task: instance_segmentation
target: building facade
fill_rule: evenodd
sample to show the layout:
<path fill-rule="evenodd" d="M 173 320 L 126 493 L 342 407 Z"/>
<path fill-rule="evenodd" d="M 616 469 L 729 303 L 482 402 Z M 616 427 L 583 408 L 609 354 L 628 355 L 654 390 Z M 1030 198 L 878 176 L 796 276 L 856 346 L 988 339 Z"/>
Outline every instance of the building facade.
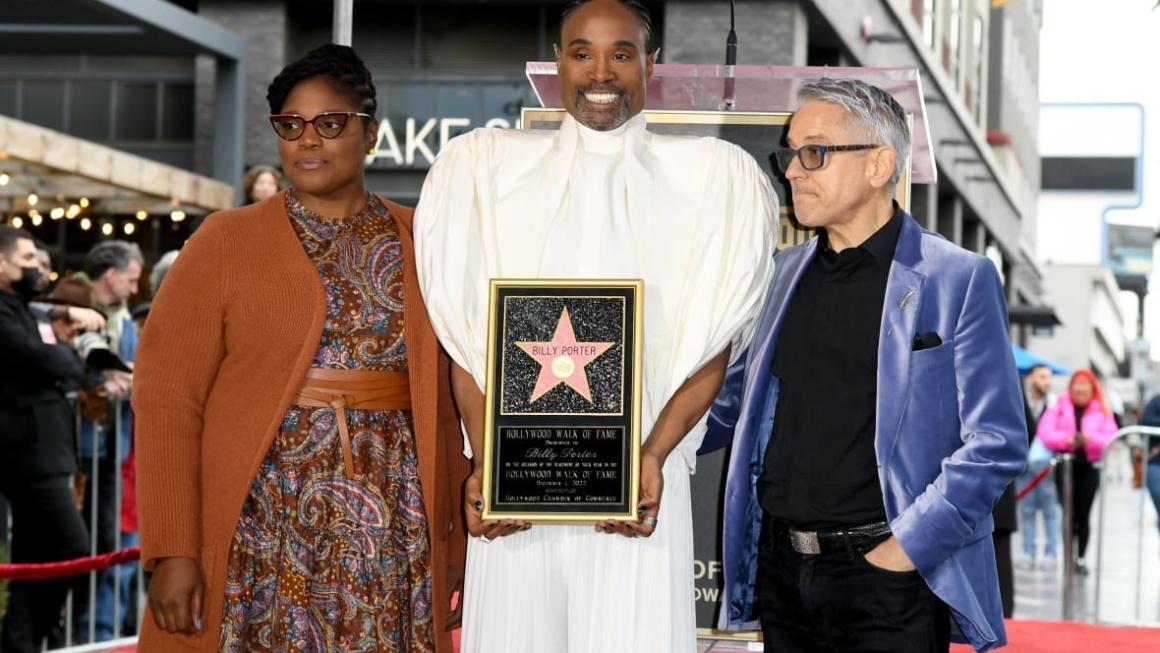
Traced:
<path fill-rule="evenodd" d="M 1038 189 L 1037 103 L 1039 1 L 1025 0 L 994 4 L 989 0 L 818 0 L 812 1 L 744 0 L 735 4 L 739 64 L 790 66 L 865 66 L 914 67 L 921 70 L 939 178 L 937 186 L 914 186 L 911 212 L 924 224 L 966 248 L 990 256 L 1002 271 L 1012 305 L 1041 305 L 1043 288 L 1034 250 L 1036 197 Z M 381 142 L 367 178 L 374 189 L 405 203 L 415 202 L 426 171 L 445 140 L 480 125 L 513 126 L 522 107 L 539 105 L 523 73 L 526 61 L 551 61 L 562 2 L 495 2 L 466 4 L 435 1 L 417 3 L 356 2 L 352 42 L 373 71 L 380 96 Z M 264 87 L 279 66 L 331 37 L 327 9 L 314 2 L 200 0 L 197 11 L 213 20 L 262 32 L 250 37 L 248 88 L 247 163 L 275 162 L 277 150 L 265 124 Z M 649 4 L 663 63 L 723 63 L 730 17 L 728 2 L 673 1 Z M 197 116 L 204 116 L 212 97 L 199 91 Z"/>
<path fill-rule="evenodd" d="M 1063 325 L 1043 334 L 1032 333 L 1027 346 L 1037 354 L 1072 369 L 1090 368 L 1102 379 L 1111 379 L 1120 375 L 1122 365 L 1128 355 L 1128 342 L 1124 328 L 1125 321 L 1120 288 L 1113 273 L 1106 265 L 1058 264 L 1047 263 L 1043 265 L 1045 290 Z M 1134 404 L 1137 398 L 1133 397 L 1122 397 Z"/>
<path fill-rule="evenodd" d="M 1027 0 L 1000 3 L 987 0 L 743 0 L 735 4 L 740 64 L 792 66 L 878 66 L 920 69 L 938 173 L 938 185 L 913 187 L 911 212 L 919 221 L 964 247 L 989 256 L 1003 272 L 1012 306 L 1041 304 L 1041 275 L 1033 252 L 1038 163 L 1035 127 L 1039 2 Z M 431 160 L 448 139 L 480 125 L 514 126 L 522 107 L 539 105 L 524 73 L 526 61 L 550 61 L 563 1 L 514 0 L 478 3 L 355 1 L 352 42 L 376 77 L 382 126 L 377 154 L 367 173 L 371 188 L 403 203 L 414 203 Z M 207 57 L 104 58 L 84 55 L 55 59 L 0 55 L 0 110 L 202 172 L 210 170 L 215 144 L 216 64 Z M 282 65 L 331 38 L 331 3 L 312 0 L 184 0 L 175 3 L 246 38 L 243 156 L 246 165 L 277 163 L 276 142 L 267 122 L 266 86 Z M 672 0 L 649 3 L 663 63 L 723 63 L 730 3 Z"/>
<path fill-rule="evenodd" d="M 1031 343 L 1039 354 L 1059 356 L 1058 360 L 1072 367 L 1092 367 L 1107 381 L 1119 376 L 1147 381 L 1147 355 L 1134 357 L 1130 354 L 1148 346 L 1140 336 L 1144 328 L 1142 308 L 1152 270 L 1156 223 L 1136 210 L 1143 201 L 1143 183 L 1145 111 L 1142 105 L 1123 103 L 1042 104 L 1040 112 L 1041 186 L 1037 212 L 1044 217 L 1036 232 L 1037 252 L 1043 263 L 1047 293 L 1057 306 L 1062 325 L 1054 329 L 1050 337 L 1032 336 Z M 1101 124 L 1100 139 L 1076 138 L 1077 130 Z M 1144 391 L 1139 388 L 1123 395 L 1126 402 L 1135 405 Z"/>

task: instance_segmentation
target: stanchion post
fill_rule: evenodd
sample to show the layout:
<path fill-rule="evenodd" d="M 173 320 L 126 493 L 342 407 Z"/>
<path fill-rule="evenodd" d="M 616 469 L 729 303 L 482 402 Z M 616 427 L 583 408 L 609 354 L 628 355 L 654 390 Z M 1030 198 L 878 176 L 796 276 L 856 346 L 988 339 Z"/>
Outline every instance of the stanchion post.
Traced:
<path fill-rule="evenodd" d="M 1074 602 L 1075 552 L 1073 542 L 1074 493 L 1072 471 L 1074 455 L 1070 453 L 1062 453 L 1057 456 L 1060 463 L 1058 467 L 1061 478 L 1063 516 L 1062 523 L 1063 567 L 1062 604 L 1062 620 L 1067 621 L 1073 620 Z"/>
<path fill-rule="evenodd" d="M 1144 559 L 1144 538 L 1145 508 L 1146 481 L 1147 467 L 1146 446 L 1151 440 L 1145 436 L 1142 440 L 1145 445 L 1144 453 L 1145 457 L 1143 461 L 1144 467 L 1142 471 L 1145 476 L 1141 479 L 1143 486 L 1137 492 L 1138 514 L 1137 523 L 1141 525 L 1137 532 L 1137 560 L 1142 563 Z M 1138 625 L 1142 620 L 1143 589 L 1142 574 L 1137 574 L 1135 602 L 1135 620 Z M 1104 510 L 1105 503 L 1101 503 L 1101 511 Z M 1102 527 L 1099 534 L 1102 540 Z M 1106 496 L 1106 489 L 1102 494 Z M 1128 454 L 1131 455 L 1131 449 Z"/>
<path fill-rule="evenodd" d="M 113 530 L 114 540 L 113 551 L 118 551 L 122 549 L 121 524 L 121 514 L 123 498 L 122 454 L 127 452 L 122 452 L 122 409 L 124 405 L 124 399 L 119 399 L 111 404 L 114 411 L 113 421 L 114 427 L 113 450 L 106 453 L 111 456 L 114 478 L 114 510 L 113 519 L 115 526 Z M 112 606 L 112 624 L 113 638 L 118 639 L 122 636 L 121 589 L 123 567 L 118 564 L 109 570 L 112 580 L 113 587 Z"/>
<path fill-rule="evenodd" d="M 72 584 L 66 597 L 64 624 L 64 645 L 70 648 L 73 644 L 73 634 L 74 624 L 73 614 L 74 594 L 80 586 L 80 582 Z M 78 398 L 73 404 L 73 413 L 74 433 L 82 434 L 82 422 L 83 418 L 82 401 Z M 76 489 L 77 476 L 75 473 L 70 484 L 74 491 L 74 496 L 77 496 Z M 83 473 L 83 466 L 79 469 Z"/>
<path fill-rule="evenodd" d="M 1101 605 L 1103 546 L 1106 539 L 1105 524 L 1108 507 L 1106 486 L 1104 482 L 1104 471 L 1110 459 L 1110 451 L 1117 443 L 1125 441 L 1127 437 L 1135 435 L 1143 438 L 1145 449 L 1151 437 L 1160 437 L 1160 428 L 1156 427 L 1137 425 L 1121 429 L 1105 444 L 1101 460 L 1105 462 L 1100 469 L 1102 489 L 1099 493 L 1098 503 L 1099 507 L 1096 543 L 1097 551 L 1097 566 L 1095 576 L 1093 622 L 1101 623 Z M 1143 561 L 1145 500 L 1144 493 L 1140 491 L 1137 495 L 1138 505 L 1138 514 L 1137 523 L 1141 525 L 1137 532 L 1137 561 Z M 1135 624 L 1142 624 L 1143 588 L 1144 575 L 1138 573 L 1136 579 Z"/>
<path fill-rule="evenodd" d="M 91 461 L 92 465 L 88 481 L 90 491 L 89 495 L 90 539 L 91 544 L 90 555 L 96 555 L 98 547 L 98 526 L 100 470 L 99 457 L 100 445 L 103 435 L 103 425 L 99 420 L 94 422 L 92 432 L 93 436 Z M 90 571 L 88 617 L 88 641 L 93 642 L 96 638 L 96 611 L 97 595 L 99 572 Z"/>

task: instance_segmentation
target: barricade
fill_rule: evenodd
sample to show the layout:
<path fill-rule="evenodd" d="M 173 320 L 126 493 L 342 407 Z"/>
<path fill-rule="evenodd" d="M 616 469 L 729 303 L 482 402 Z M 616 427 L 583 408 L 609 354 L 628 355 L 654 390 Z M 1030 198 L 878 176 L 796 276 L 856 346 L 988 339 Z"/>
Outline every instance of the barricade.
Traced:
<path fill-rule="evenodd" d="M 140 549 L 136 546 L 114 552 L 72 560 L 44 563 L 18 563 L 0 564 L 0 580 L 39 580 L 72 576 L 102 570 L 112 566 L 138 560 L 140 556 Z"/>
<path fill-rule="evenodd" d="M 121 515 L 124 492 L 121 460 L 126 454 L 122 437 L 105 438 L 104 423 L 96 422 L 88 436 L 88 450 L 94 453 L 91 465 L 82 464 L 82 471 L 87 475 L 85 491 L 89 505 L 82 515 L 90 534 L 88 557 L 76 560 L 34 564 L 14 564 L 0 565 L 0 580 L 35 579 L 89 574 L 88 592 L 87 631 L 78 635 L 74 622 L 74 597 L 71 591 L 64 608 L 64 645 L 71 648 L 78 637 L 92 643 L 97 637 L 98 582 L 100 572 L 109 568 L 114 588 L 112 595 L 112 637 L 116 642 L 124 639 L 124 616 L 122 608 L 125 602 L 120 591 L 123 581 L 122 564 L 139 560 L 139 549 L 134 542 L 122 542 Z M 98 545 L 98 524 L 111 517 L 100 513 L 102 503 L 99 499 L 100 486 L 111 481 L 113 489 L 112 514 L 113 530 L 112 551 L 100 552 Z M 145 605 L 145 581 L 141 566 L 136 565 L 136 624 L 140 625 Z M 114 411 L 112 421 L 118 435 L 122 431 L 126 400 L 109 404 L 109 409 Z M 97 643 L 90 647 L 62 649 L 67 651 L 108 650 L 108 643 Z M 78 400 L 75 415 L 76 433 L 82 434 L 82 408 Z M 105 454 L 112 462 L 103 466 L 97 453 L 103 440 L 108 444 Z M 7 515 L 0 515 L 0 519 L 8 519 Z M 114 476 L 108 478 L 109 469 Z"/>
<path fill-rule="evenodd" d="M 121 551 L 125 544 L 122 540 L 121 516 L 124 493 L 122 462 L 129 452 L 124 451 L 124 439 L 119 435 L 129 426 L 123 423 L 127 400 L 121 400 L 110 404 L 114 429 L 112 437 L 106 437 L 104 420 L 93 423 L 89 451 L 93 452 L 92 465 L 81 468 L 88 476 L 86 489 L 88 505 L 84 514 L 90 535 L 90 556 L 100 556 L 98 527 L 102 521 L 101 508 L 100 491 L 102 484 L 110 481 L 101 477 L 107 470 L 102 468 L 101 459 L 97 454 L 101 449 L 101 442 L 106 443 L 105 456 L 113 462 L 106 467 L 112 471 L 113 497 L 113 551 Z M 113 588 L 112 597 L 112 638 L 117 641 L 123 637 L 122 588 L 124 579 L 121 564 L 111 566 Z M 87 641 L 92 642 L 97 638 L 98 584 L 100 570 L 92 570 L 90 574 L 87 617 Z M 144 609 L 145 582 L 142 569 L 139 564 L 136 568 L 136 624 L 140 624 Z M 65 628 L 66 646 L 72 645 L 75 628 L 72 622 L 74 597 L 70 595 L 65 612 Z M 77 434 L 82 433 L 80 407 L 78 401 L 77 422 Z"/>
<path fill-rule="evenodd" d="M 1101 481 L 1101 489 L 1098 500 L 1099 516 L 1095 532 L 1096 542 L 1096 571 L 1095 580 L 1093 618 L 1096 623 L 1110 623 L 1101 618 L 1100 603 L 1102 585 L 1103 551 L 1106 538 L 1107 493 L 1105 474 L 1109 459 L 1109 453 L 1117 446 L 1127 444 L 1128 438 L 1136 436 L 1160 436 L 1160 427 L 1131 426 L 1118 431 L 1105 446 L 1101 459 L 1104 464 L 1100 467 Z M 1145 558 L 1143 550 L 1147 508 L 1145 496 L 1148 492 L 1141 488 L 1137 493 L 1138 532 L 1135 544 L 1137 560 L 1142 564 Z M 1135 587 L 1135 610 L 1134 621 L 1123 625 L 1155 625 L 1155 621 L 1145 620 L 1142 615 L 1144 574 L 1137 572 Z"/>

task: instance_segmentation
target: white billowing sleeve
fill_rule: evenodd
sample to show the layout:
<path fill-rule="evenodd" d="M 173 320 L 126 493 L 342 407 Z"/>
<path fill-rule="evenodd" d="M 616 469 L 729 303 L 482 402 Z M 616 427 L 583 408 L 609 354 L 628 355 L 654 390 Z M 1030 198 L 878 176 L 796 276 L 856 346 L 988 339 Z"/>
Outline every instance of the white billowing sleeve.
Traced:
<path fill-rule="evenodd" d="M 665 391 L 670 398 L 685 380 L 727 347 L 731 347 L 730 362 L 743 354 L 750 340 L 773 274 L 774 235 L 779 206 L 769 179 L 750 155 L 735 145 L 717 141 L 717 155 L 709 159 L 703 169 L 709 178 L 703 199 L 701 227 L 697 237 L 702 255 L 699 265 L 691 266 L 678 307 L 677 324 L 683 326 L 672 341 L 671 374 Z M 678 447 L 692 471 L 695 467 L 696 452 L 705 434 L 703 418 Z"/>
<path fill-rule="evenodd" d="M 482 127 L 451 140 L 443 149 L 426 177 L 414 218 L 416 257 L 418 280 L 433 328 L 440 342 L 454 362 L 471 374 L 481 389 L 485 388 L 486 369 L 487 293 L 479 290 L 493 275 L 487 262 L 497 260 L 487 252 L 497 239 L 485 235 L 494 223 L 490 215 L 491 197 L 495 175 L 492 167 L 500 158 L 492 155 L 501 144 L 502 130 Z M 473 457 L 469 439 L 464 432 L 464 455 Z"/>
<path fill-rule="evenodd" d="M 729 145 L 725 154 L 726 164 L 715 168 L 716 174 L 727 176 L 720 182 L 727 188 L 726 209 L 723 228 L 719 233 L 724 242 L 725 254 L 715 279 L 710 275 L 701 276 L 702 284 L 707 292 L 710 285 L 716 288 L 714 314 L 719 320 L 712 330 L 705 349 L 713 356 L 727 344 L 732 346 L 730 363 L 742 355 L 750 340 L 774 271 L 775 231 L 779 216 L 778 200 L 769 180 L 752 156 L 737 146 Z"/>
<path fill-rule="evenodd" d="M 502 130 L 482 127 L 453 139 L 443 148 L 426 177 L 414 218 L 418 280 L 432 325 L 440 342 L 454 361 L 473 376 L 481 389 L 485 387 L 487 311 L 486 293 L 480 293 L 480 285 L 493 276 L 486 261 L 495 260 L 486 250 L 496 239 L 485 235 L 492 223 L 490 214 L 492 186 L 495 177 L 491 162 L 499 160 L 492 153 L 500 145 Z"/>

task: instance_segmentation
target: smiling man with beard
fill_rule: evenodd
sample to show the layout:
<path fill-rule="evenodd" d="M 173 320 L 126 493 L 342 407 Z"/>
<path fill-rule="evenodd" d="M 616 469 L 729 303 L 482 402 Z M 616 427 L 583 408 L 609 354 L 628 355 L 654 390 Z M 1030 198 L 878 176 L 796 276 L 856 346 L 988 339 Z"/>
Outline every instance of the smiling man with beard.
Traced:
<path fill-rule="evenodd" d="M 419 281 L 438 336 L 454 361 L 453 385 L 467 435 L 467 452 L 482 452 L 489 278 L 637 278 L 645 280 L 644 376 L 642 385 L 641 520 L 633 523 L 606 522 L 591 526 L 535 526 L 511 520 L 482 523 L 481 464 L 465 486 L 466 514 L 470 535 L 464 605 L 463 652 L 690 653 L 696 648 L 689 478 L 704 431 L 704 416 L 722 381 L 727 362 L 741 353 L 772 270 L 772 229 L 778 201 L 755 160 L 738 147 L 717 139 L 665 136 L 649 133 L 642 110 L 655 59 L 649 13 L 635 0 L 593 0 L 571 3 L 563 13 L 557 56 L 562 103 L 568 114 L 558 132 L 480 129 L 451 141 L 429 173 L 415 217 Z"/>

